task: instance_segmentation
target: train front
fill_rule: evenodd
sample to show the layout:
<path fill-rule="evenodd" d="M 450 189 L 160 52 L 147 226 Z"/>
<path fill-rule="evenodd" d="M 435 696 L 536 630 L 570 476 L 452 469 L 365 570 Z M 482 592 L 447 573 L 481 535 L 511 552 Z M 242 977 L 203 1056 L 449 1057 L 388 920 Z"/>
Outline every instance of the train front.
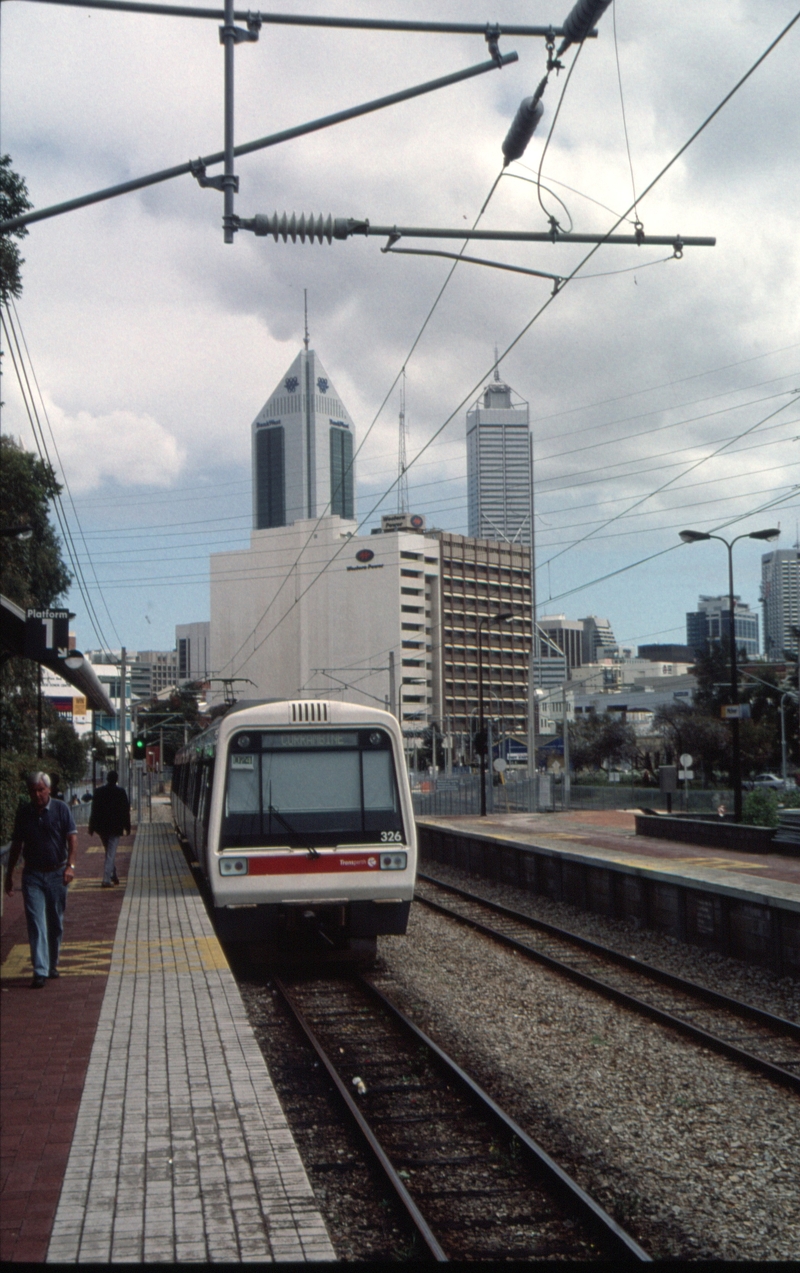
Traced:
<path fill-rule="evenodd" d="M 265 943 L 291 949 L 301 944 L 304 936 L 322 940 L 321 949 L 368 955 L 374 953 L 377 935 L 402 935 L 406 930 L 416 871 L 416 835 L 399 725 L 388 713 L 344 703 L 281 702 L 236 709 L 225 717 L 219 740 L 215 781 L 215 833 L 209 842 L 208 873 L 214 896 L 216 929 L 223 939 Z"/>

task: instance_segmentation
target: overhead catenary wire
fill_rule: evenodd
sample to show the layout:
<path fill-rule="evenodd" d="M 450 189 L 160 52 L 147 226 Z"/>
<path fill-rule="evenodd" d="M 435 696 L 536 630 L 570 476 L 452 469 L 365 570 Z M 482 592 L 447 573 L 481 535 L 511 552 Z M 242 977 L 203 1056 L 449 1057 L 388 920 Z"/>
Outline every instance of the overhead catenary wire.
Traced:
<path fill-rule="evenodd" d="M 4 330 L 21 394 L 36 445 L 41 461 L 55 473 L 55 467 L 52 463 L 33 397 L 22 357 L 22 352 L 8 306 L 0 310 L 0 321 Z M 81 595 L 86 606 L 90 623 L 104 651 L 108 651 L 108 643 L 90 596 L 59 493 L 55 492 L 51 501 L 61 531 L 64 544 Z"/>
<path fill-rule="evenodd" d="M 115 624 L 114 619 L 108 606 L 99 583 L 78 512 L 72 493 L 65 467 L 62 460 L 47 409 L 27 343 L 15 302 L 12 296 L 11 304 L 33 382 L 37 392 L 41 408 L 55 452 L 61 477 L 63 481 L 81 541 L 86 555 L 86 559 L 91 570 L 113 633 L 118 643 L 122 646 L 122 640 Z"/>
<path fill-rule="evenodd" d="M 786 25 L 690 136 L 686 141 L 643 190 L 638 201 L 642 201 L 709 125 L 798 21 L 800 17 L 799 11 Z M 482 376 L 476 384 L 410 462 L 409 469 L 471 398 L 486 378 Z M 551 295 L 539 308 L 507 347 L 501 359 L 495 360 L 495 366 L 519 343 L 556 297 Z M 236 674 L 240 671 L 275 630 L 276 624 L 256 643 L 255 636 L 258 625 L 240 646 L 236 658 L 250 639 L 254 641 L 253 648 L 248 655 L 236 668 Z M 599 249 L 602 244 L 595 244 L 584 256 L 555 295 L 561 295 L 565 287 Z M 321 575 L 323 569 L 295 600 L 277 623 L 282 622 Z M 367 515 L 372 515 L 394 488 L 396 479 Z M 608 231 L 609 236 L 633 209 L 632 204 Z"/>

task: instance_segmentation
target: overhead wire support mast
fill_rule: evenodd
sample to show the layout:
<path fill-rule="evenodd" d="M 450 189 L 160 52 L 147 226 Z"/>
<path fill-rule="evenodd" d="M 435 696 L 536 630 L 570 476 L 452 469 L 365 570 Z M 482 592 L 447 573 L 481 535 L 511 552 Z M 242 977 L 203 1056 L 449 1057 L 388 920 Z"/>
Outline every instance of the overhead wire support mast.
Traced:
<path fill-rule="evenodd" d="M 671 246 L 678 256 L 685 247 L 712 247 L 716 245 L 716 237 L 673 235 L 651 235 L 640 231 L 632 234 L 615 234 L 563 232 L 554 227 L 548 231 L 525 231 L 374 225 L 367 219 L 301 216 L 258 214 L 252 218 L 238 220 L 238 228 L 250 230 L 259 237 L 273 236 L 274 240 L 329 243 L 335 240 L 344 240 L 357 235 L 388 238 L 387 248 L 391 249 L 401 238 L 468 239 L 489 241 L 566 243 Z"/>
<path fill-rule="evenodd" d="M 498 35 L 541 38 L 563 37 L 568 35 L 567 26 L 473 23 L 337 17 L 320 15 L 264 13 L 233 9 L 232 19 L 236 21 L 249 21 L 255 18 L 261 24 L 319 27 L 346 30 L 374 30 L 392 33 L 451 34 L 472 34 L 484 36 L 490 30 Z M 66 5 L 83 9 L 88 8 L 165 16 L 229 21 L 226 10 L 189 6 L 140 2 L 135 0 L 29 0 L 29 2 Z M 581 39 L 597 39 L 597 28 L 591 28 Z"/>
<path fill-rule="evenodd" d="M 511 52 L 456 72 L 320 118 L 234 147 L 231 152 L 234 157 L 249 154 L 446 87 L 516 62 L 519 54 Z M 32 211 L 0 222 L 0 234 L 32 223 L 53 217 L 185 175 L 194 174 L 199 184 L 223 190 L 223 176 L 209 178 L 206 174 L 207 167 L 224 162 L 227 153 L 223 150 L 54 205 Z"/>

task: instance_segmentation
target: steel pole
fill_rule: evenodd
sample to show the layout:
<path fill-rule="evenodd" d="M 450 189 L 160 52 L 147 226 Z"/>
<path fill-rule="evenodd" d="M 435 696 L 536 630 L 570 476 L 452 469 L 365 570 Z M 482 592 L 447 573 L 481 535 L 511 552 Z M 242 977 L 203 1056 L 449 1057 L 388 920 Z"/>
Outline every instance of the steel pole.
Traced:
<path fill-rule="evenodd" d="M 735 624 L 732 550 L 734 541 L 729 544 L 725 540 L 728 554 L 731 661 L 731 688 L 733 704 L 738 706 L 738 675 Z M 733 764 L 732 773 L 734 792 L 734 822 L 740 823 L 743 815 L 741 764 L 740 723 L 738 717 L 732 721 Z"/>
<path fill-rule="evenodd" d="M 787 788 L 787 745 L 785 724 L 784 705 L 785 701 L 791 696 L 787 693 L 783 693 L 781 697 L 780 706 L 781 742 L 782 770 L 782 777 L 785 791 Z"/>
<path fill-rule="evenodd" d="M 483 698 L 482 651 L 482 625 L 484 620 L 479 619 L 477 627 L 478 692 L 480 756 L 480 816 L 485 817 L 487 812 L 486 805 L 486 771 L 484 707 Z"/>
<path fill-rule="evenodd" d="M 223 177 L 224 211 L 223 217 L 224 239 L 225 244 L 232 244 L 234 240 L 234 197 L 237 183 L 234 171 L 234 60 L 235 42 L 234 7 L 233 0 L 225 0 L 224 25 L 220 32 L 224 47 L 224 173 Z"/>

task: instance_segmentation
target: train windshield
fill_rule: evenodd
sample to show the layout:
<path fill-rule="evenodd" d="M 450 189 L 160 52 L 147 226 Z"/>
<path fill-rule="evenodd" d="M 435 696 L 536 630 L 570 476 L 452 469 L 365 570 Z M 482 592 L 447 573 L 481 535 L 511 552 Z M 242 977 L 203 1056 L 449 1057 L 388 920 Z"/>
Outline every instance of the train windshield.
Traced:
<path fill-rule="evenodd" d="M 403 839 L 403 826 L 390 737 L 383 729 L 313 731 L 251 731 L 235 734 L 229 746 L 222 848 L 277 844 L 304 847 Z"/>

